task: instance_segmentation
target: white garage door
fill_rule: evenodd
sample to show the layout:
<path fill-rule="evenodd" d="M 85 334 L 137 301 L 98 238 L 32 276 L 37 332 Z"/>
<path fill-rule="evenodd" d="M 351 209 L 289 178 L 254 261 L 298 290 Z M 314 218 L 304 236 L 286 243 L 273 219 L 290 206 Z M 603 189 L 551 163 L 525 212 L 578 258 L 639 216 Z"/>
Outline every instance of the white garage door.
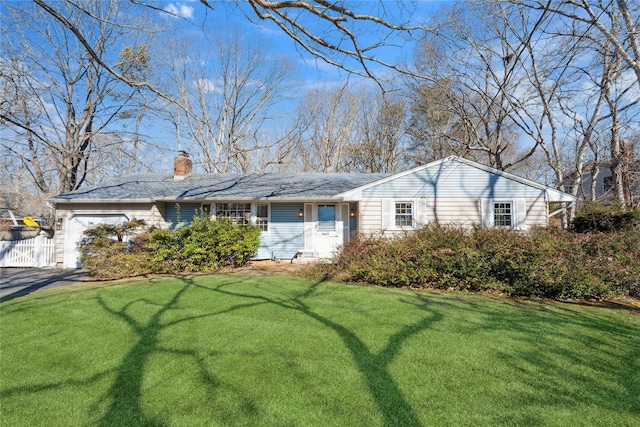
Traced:
<path fill-rule="evenodd" d="M 125 214 L 81 215 L 75 215 L 66 221 L 64 252 L 64 268 L 81 268 L 81 263 L 79 259 L 79 245 L 82 239 L 84 230 L 94 225 L 102 223 L 113 224 L 117 224 L 130 220 Z"/>

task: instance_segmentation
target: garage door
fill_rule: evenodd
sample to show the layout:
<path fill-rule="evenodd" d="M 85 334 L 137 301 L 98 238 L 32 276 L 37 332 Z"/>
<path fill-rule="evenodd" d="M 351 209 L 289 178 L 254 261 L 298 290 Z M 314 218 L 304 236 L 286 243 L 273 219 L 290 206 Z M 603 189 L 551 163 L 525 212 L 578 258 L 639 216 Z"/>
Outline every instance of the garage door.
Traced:
<path fill-rule="evenodd" d="M 82 239 L 84 231 L 91 226 L 102 223 L 111 224 L 117 224 L 130 220 L 125 214 L 109 214 L 99 215 L 94 214 L 90 215 L 76 215 L 70 218 L 66 222 L 64 252 L 64 268 L 81 268 L 81 263 L 79 259 L 79 245 Z"/>

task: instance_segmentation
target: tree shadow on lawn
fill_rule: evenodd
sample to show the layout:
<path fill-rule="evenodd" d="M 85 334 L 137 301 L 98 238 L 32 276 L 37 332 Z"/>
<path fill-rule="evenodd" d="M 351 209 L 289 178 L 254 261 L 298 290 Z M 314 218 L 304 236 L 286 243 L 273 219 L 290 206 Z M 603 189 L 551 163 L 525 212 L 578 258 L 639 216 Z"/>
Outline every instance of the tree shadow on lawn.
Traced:
<path fill-rule="evenodd" d="M 350 353 L 358 370 L 365 380 L 370 394 L 384 419 L 384 425 L 413 426 L 422 426 L 418 416 L 405 397 L 389 371 L 390 364 L 401 349 L 404 342 L 409 338 L 431 327 L 433 323 L 441 320 L 443 316 L 427 307 L 427 301 L 418 297 L 415 301 L 403 301 L 428 314 L 413 324 L 406 326 L 396 333 L 390 336 L 385 347 L 378 353 L 372 352 L 363 341 L 351 330 L 327 317 L 314 312 L 304 300 L 309 297 L 313 296 L 321 281 L 310 286 L 306 291 L 287 299 L 280 299 L 270 298 L 263 295 L 251 295 L 227 290 L 231 283 L 205 288 L 228 296 L 245 298 L 259 302 L 274 305 L 286 310 L 294 310 L 318 322 L 336 333 Z"/>
<path fill-rule="evenodd" d="M 155 418 L 148 417 L 141 405 L 143 394 L 144 369 L 151 356 L 160 353 L 170 354 L 190 357 L 197 365 L 202 382 L 206 385 L 208 393 L 213 393 L 219 385 L 218 381 L 214 378 L 206 367 L 205 360 L 194 351 L 180 350 L 165 348 L 159 344 L 159 334 L 166 329 L 184 322 L 211 317 L 238 310 L 255 306 L 262 303 L 256 302 L 236 305 L 221 311 L 191 316 L 183 317 L 174 321 L 163 322 L 162 317 L 170 311 L 179 308 L 178 304 L 182 296 L 192 288 L 199 287 L 191 277 L 180 277 L 184 284 L 167 303 L 160 304 L 144 299 L 135 300 L 128 303 L 119 310 L 112 309 L 101 297 L 97 299 L 103 309 L 122 320 L 137 334 L 138 340 L 117 368 L 117 375 L 105 398 L 112 401 L 108 411 L 102 418 L 99 425 L 106 426 L 120 425 L 153 426 L 165 426 L 163 422 Z M 128 309 L 139 302 L 151 305 L 155 305 L 159 308 L 144 324 L 134 319 L 131 315 L 127 314 Z M 250 402 L 244 402 L 244 407 L 251 411 L 254 405 Z"/>
<path fill-rule="evenodd" d="M 189 277 L 179 277 L 183 283 L 167 302 L 159 303 L 145 299 L 130 300 L 120 308 L 115 308 L 99 295 L 97 300 L 102 309 L 124 323 L 137 336 L 137 340 L 117 366 L 86 379 L 22 387 L 3 391 L 2 396 L 31 393 L 76 385 L 81 386 L 96 382 L 108 375 L 116 376 L 100 402 L 108 402 L 108 408 L 99 425 L 164 426 L 164 421 L 146 414 L 143 405 L 144 368 L 155 354 L 173 354 L 193 360 L 208 394 L 212 396 L 221 385 L 206 366 L 206 362 L 196 351 L 167 348 L 161 345 L 160 334 L 169 328 L 184 323 L 263 305 L 270 305 L 302 314 L 335 333 L 344 344 L 362 377 L 386 425 L 421 426 L 419 417 L 390 373 L 390 365 L 408 339 L 428 329 L 443 319 L 442 311 L 450 307 L 460 314 L 460 326 L 455 332 L 470 336 L 493 330 L 507 331 L 526 344 L 519 348 L 496 348 L 495 352 L 506 367 L 520 375 L 518 381 L 527 385 L 527 391 L 523 392 L 510 403 L 501 402 L 514 424 L 537 424 L 545 421 L 530 412 L 521 414 L 522 405 L 533 405 L 542 408 L 552 403 L 568 407 L 585 404 L 614 411 L 627 411 L 635 416 L 640 414 L 640 406 L 626 408 L 617 404 L 609 395 L 617 393 L 609 384 L 599 384 L 592 389 L 585 384 L 591 378 L 579 376 L 580 388 L 566 387 L 572 376 L 580 375 L 570 367 L 596 364 L 604 377 L 613 378 L 632 396 L 640 390 L 640 347 L 640 333 L 625 325 L 569 309 L 545 307 L 543 303 L 526 305 L 520 302 L 503 301 L 505 309 L 483 307 L 482 322 L 466 323 L 464 317 L 465 310 L 472 318 L 480 308 L 473 302 L 451 298 L 426 299 L 418 292 L 412 300 L 402 300 L 425 314 L 418 321 L 403 327 L 388 338 L 385 346 L 378 352 L 371 351 L 361 337 L 345 326 L 313 309 L 306 300 L 315 295 L 321 281 L 295 295 L 282 297 L 269 295 L 265 289 L 253 294 L 240 292 L 234 285 L 245 283 L 246 279 L 230 276 L 223 283 L 207 286 Z M 245 302 L 215 311 L 168 320 L 166 315 L 182 308 L 179 301 L 190 291 L 195 289 L 240 299 Z M 156 308 L 142 321 L 135 319 L 133 308 L 137 303 Z M 622 367 L 612 361 L 619 359 L 620 354 L 609 347 L 613 343 L 629 346 Z M 575 345 L 586 348 L 598 347 L 601 357 L 571 350 Z M 588 332 L 597 330 L 615 336 L 614 341 L 603 340 Z M 247 399 L 241 406 L 246 413 L 257 412 L 254 402 Z M 512 305 L 523 312 L 522 317 L 514 319 Z M 512 381 L 506 372 L 498 371 L 505 383 Z M 539 334 L 540 328 L 552 328 L 553 334 Z M 506 420 L 496 415 L 495 424 L 504 424 Z M 572 326 L 583 328 L 584 332 L 576 335 Z M 566 344 L 558 346 L 554 339 L 565 340 Z M 531 338 L 538 340 L 532 349 Z"/>
<path fill-rule="evenodd" d="M 237 305 L 221 311 L 186 317 L 164 323 L 161 318 L 170 311 L 176 309 L 180 298 L 195 285 L 191 278 L 180 277 L 184 284 L 167 303 L 160 304 L 147 299 L 138 299 L 130 301 L 119 309 L 114 309 L 98 294 L 97 303 L 107 312 L 125 323 L 136 335 L 138 339 L 122 360 L 116 367 L 99 372 L 85 379 L 75 380 L 66 380 L 44 384 L 27 385 L 5 390 L 0 393 L 0 399 L 16 395 L 26 396 L 37 392 L 61 389 L 71 386 L 87 386 L 97 382 L 106 377 L 115 374 L 115 378 L 106 394 L 93 405 L 93 410 L 98 411 L 101 402 L 110 402 L 107 412 L 99 421 L 100 426 L 152 426 L 161 427 L 167 425 L 163 421 L 146 415 L 142 407 L 144 371 L 145 366 L 154 354 L 163 353 L 191 357 L 198 367 L 202 381 L 211 393 L 219 384 L 206 368 L 204 361 L 196 352 L 165 348 L 159 344 L 159 334 L 166 329 L 181 323 L 206 317 L 210 317 L 261 304 L 261 302 L 253 302 Z M 146 322 L 140 322 L 127 312 L 134 306 L 140 303 L 158 308 Z M 252 410 L 252 402 L 244 402 L 248 412 Z"/>
<path fill-rule="evenodd" d="M 497 306 L 484 308 L 485 318 L 480 322 L 463 324 L 455 331 L 473 339 L 477 334 L 508 331 L 510 340 L 516 340 L 516 344 L 503 348 L 497 346 L 493 351 L 500 363 L 496 368 L 496 380 L 501 381 L 509 387 L 516 377 L 519 390 L 508 403 L 502 400 L 504 411 L 497 411 L 496 424 L 509 423 L 516 425 L 540 425 L 550 421 L 542 417 L 545 408 L 564 408 L 574 412 L 582 408 L 598 415 L 603 412 L 622 414 L 640 421 L 640 330 L 633 325 L 636 313 L 631 310 L 631 323 L 625 324 L 601 315 L 595 316 L 566 303 L 507 300 L 500 300 Z M 470 317 L 476 315 L 475 303 L 452 299 L 435 303 L 436 307 L 454 306 L 463 315 L 467 310 Z M 589 413 L 585 412 L 583 421 L 589 424 L 595 422 Z M 516 308 L 521 315 L 514 319 L 512 308 Z M 525 410 L 533 407 L 540 410 Z"/>
<path fill-rule="evenodd" d="M 212 394 L 220 384 L 206 368 L 204 360 L 194 352 L 163 348 L 158 341 L 160 332 L 178 324 L 266 304 L 276 306 L 286 310 L 294 310 L 317 321 L 337 334 L 349 351 L 387 425 L 421 426 L 418 416 L 407 401 L 389 372 L 390 364 L 401 348 L 406 339 L 428 328 L 442 318 L 441 314 L 430 311 L 425 300 L 406 302 L 425 312 L 427 316 L 411 325 L 405 327 L 390 337 L 385 347 L 377 354 L 370 351 L 362 340 L 354 333 L 342 325 L 313 311 L 303 300 L 313 295 L 318 284 L 312 285 L 304 292 L 289 298 L 273 298 L 263 295 L 252 295 L 228 290 L 243 280 L 228 281 L 213 287 L 204 286 L 187 277 L 181 277 L 184 285 L 166 304 L 159 304 L 146 300 L 131 301 L 119 310 L 112 309 L 102 298 L 97 299 L 103 309 L 122 320 L 137 334 L 138 340 L 116 369 L 116 377 L 104 399 L 108 399 L 111 403 L 107 413 L 102 417 L 100 425 L 106 426 L 121 425 L 164 426 L 160 420 L 148 417 L 141 406 L 144 369 L 151 356 L 157 353 L 171 353 L 191 357 L 196 363 L 203 381 Z M 238 304 L 221 311 L 185 317 L 169 322 L 162 322 L 163 315 L 178 307 L 178 302 L 187 291 L 195 287 L 219 294 L 247 300 L 246 304 Z M 158 310 L 143 325 L 127 313 L 130 307 L 139 302 L 158 306 Z M 256 412 L 252 402 L 247 401 L 242 404 L 248 412 Z"/>

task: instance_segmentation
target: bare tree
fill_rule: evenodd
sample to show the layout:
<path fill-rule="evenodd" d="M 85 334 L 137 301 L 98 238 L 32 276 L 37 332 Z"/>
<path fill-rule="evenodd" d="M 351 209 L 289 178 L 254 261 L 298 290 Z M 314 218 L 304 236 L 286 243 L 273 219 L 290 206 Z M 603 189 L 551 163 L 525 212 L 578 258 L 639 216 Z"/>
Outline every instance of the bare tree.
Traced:
<path fill-rule="evenodd" d="M 532 8 L 518 4 L 509 10 L 516 11 L 520 21 L 530 21 L 530 15 L 539 16 L 539 22 L 544 22 L 535 35 L 532 31 L 518 32 L 524 54 L 517 59 L 525 60 L 528 79 L 536 96 L 529 105 L 543 107 L 538 114 L 535 108 L 523 108 L 518 123 L 525 133 L 538 140 L 548 159 L 549 166 L 554 170 L 557 186 L 563 186 L 568 177 L 572 188 L 564 188 L 576 194 L 582 187 L 585 161 L 590 159 L 590 171 L 597 171 L 602 160 L 611 160 L 615 186 L 615 198 L 624 206 L 624 177 L 622 164 L 621 131 L 639 118 L 638 97 L 632 95 L 637 89 L 637 78 L 628 79 L 629 73 L 635 75 L 632 65 L 625 62 L 624 56 L 619 55 L 619 45 L 603 32 L 600 25 L 558 13 L 554 6 L 541 8 L 531 15 Z M 601 8 L 598 16 L 599 22 L 607 22 L 610 32 L 614 33 L 625 26 L 620 23 L 624 20 L 622 10 L 614 7 L 604 7 L 598 3 Z M 601 149 L 600 142 L 608 140 L 609 156 Z M 585 1 L 573 6 L 590 10 L 592 6 Z M 548 40 L 541 53 L 541 40 Z M 509 22 L 514 22 L 513 15 Z M 545 123 L 550 130 L 545 130 Z"/>
<path fill-rule="evenodd" d="M 360 114 L 358 119 L 356 139 L 352 145 L 348 147 L 346 152 L 347 162 L 350 171 L 382 173 L 395 173 L 401 168 L 405 152 L 405 139 L 407 124 L 407 101 L 398 95 L 385 94 L 375 91 L 359 90 L 358 98 Z"/>
<path fill-rule="evenodd" d="M 568 28 L 580 28 L 580 32 L 571 35 L 579 37 L 595 30 L 611 45 L 616 56 L 629 67 L 633 70 L 636 76 L 636 84 L 640 87 L 640 37 L 638 15 L 640 11 L 640 4 L 634 1 L 622 0 L 605 1 L 601 0 L 572 0 L 568 1 L 552 0 L 510 0 L 516 3 L 534 9 L 551 13 L 578 25 L 569 25 Z"/>
<path fill-rule="evenodd" d="M 523 90 L 522 65 L 516 58 L 518 41 L 510 34 L 507 24 L 500 14 L 501 8 L 499 4 L 482 2 L 467 2 L 463 5 L 443 9 L 442 16 L 434 18 L 433 26 L 441 29 L 437 35 L 427 35 L 420 45 L 417 57 L 417 68 L 421 70 L 421 74 L 430 74 L 433 78 L 430 84 L 419 82 L 413 85 L 415 93 L 413 111 L 414 122 L 424 125 L 427 138 L 424 142 L 433 149 L 433 142 L 438 145 L 435 151 L 463 153 L 500 170 L 507 170 L 524 161 L 535 152 L 536 145 L 515 144 L 519 137 L 519 130 L 513 119 L 515 112 L 510 97 L 516 96 Z M 414 135 L 414 141 L 420 144 L 420 135 Z"/>
<path fill-rule="evenodd" d="M 265 44 L 249 40 L 236 32 L 205 34 L 206 46 L 201 50 L 186 47 L 201 46 L 197 40 L 177 40 L 172 47 L 170 56 L 171 70 L 167 75 L 169 80 L 164 86 L 176 89 L 172 96 L 180 103 L 168 106 L 169 119 L 173 124 L 181 145 L 190 146 L 198 163 L 205 172 L 244 172 L 261 169 L 262 164 L 255 164 L 256 159 L 269 163 L 269 156 L 264 157 L 268 152 L 278 157 L 276 145 L 284 145 L 285 138 L 272 139 L 263 128 L 266 123 L 285 117 L 283 110 L 277 111 L 275 107 L 287 98 L 294 67 L 286 57 L 271 54 Z M 185 52 L 182 57 L 174 52 Z"/>
<path fill-rule="evenodd" d="M 93 153 L 104 148 L 96 139 L 96 135 L 110 132 L 136 94 L 135 90 L 124 91 L 122 83 L 102 69 L 71 33 L 51 20 L 45 12 L 30 4 L 20 4 L 15 7 L 8 5 L 2 28 L 4 42 L 2 49 L 2 106 L 0 110 L 0 125 L 3 129 L 2 149 L 9 155 L 17 159 L 40 192 L 46 193 L 71 191 L 80 187 L 92 169 L 103 166 L 92 162 Z M 68 6 L 65 12 L 68 20 L 92 37 L 87 39 L 95 55 L 102 57 L 117 54 L 126 40 L 132 41 L 130 30 L 111 24 L 122 11 L 119 2 L 86 2 L 84 12 Z M 96 19 L 86 17 L 85 12 L 90 12 Z"/>
<path fill-rule="evenodd" d="M 249 20 L 260 20 L 272 22 L 302 49 L 322 61 L 340 68 L 350 73 L 372 78 L 382 86 L 384 76 L 389 70 L 403 74 L 418 76 L 418 71 L 402 65 L 385 61 L 379 53 L 384 48 L 398 48 L 400 52 L 406 42 L 434 30 L 421 24 L 413 3 L 404 1 L 387 2 L 383 0 L 373 2 L 347 3 L 343 1 L 332 2 L 321 0 L 308 1 L 250 0 L 244 2 L 238 0 L 223 4 L 200 0 L 201 4 L 210 9 L 235 7 L 241 10 Z M 112 75 L 134 86 L 145 87 L 170 102 L 176 101 L 156 86 L 146 81 L 135 81 L 122 74 L 107 60 L 97 55 L 83 30 L 67 19 L 60 1 L 34 0 L 36 4 L 73 33 L 95 61 Z M 147 0 L 132 0 L 132 4 L 140 8 L 169 14 L 173 13 L 156 2 Z M 95 16 L 86 11 L 84 5 L 73 0 L 63 0 L 66 4 L 83 11 L 89 16 Z M 427 74 L 423 78 L 430 79 Z"/>
<path fill-rule="evenodd" d="M 336 89 L 315 89 L 307 93 L 301 101 L 298 109 L 300 116 L 299 122 L 305 130 L 297 148 L 298 162 L 301 170 L 305 171 L 326 172 L 345 172 L 351 170 L 347 160 L 347 152 L 357 139 L 357 125 L 359 112 L 357 99 L 345 85 Z"/>

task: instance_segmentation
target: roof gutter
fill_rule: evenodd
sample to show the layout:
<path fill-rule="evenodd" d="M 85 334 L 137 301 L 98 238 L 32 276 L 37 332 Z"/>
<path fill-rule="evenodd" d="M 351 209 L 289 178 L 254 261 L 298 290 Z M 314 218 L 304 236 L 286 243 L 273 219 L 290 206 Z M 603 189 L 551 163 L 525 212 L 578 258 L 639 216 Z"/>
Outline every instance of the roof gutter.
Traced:
<path fill-rule="evenodd" d="M 337 202 L 344 201 L 344 198 L 328 196 L 324 197 L 257 197 L 259 198 L 251 197 L 233 197 L 227 196 L 225 197 L 203 198 L 157 199 L 157 201 L 166 202 L 172 202 L 176 203 L 183 202 L 224 202 L 245 201 L 249 202 L 253 201 L 278 202 L 308 202 L 306 203 L 315 202 Z"/>
<path fill-rule="evenodd" d="M 257 198 L 251 197 L 235 197 L 225 196 L 227 197 L 203 198 L 180 198 L 140 199 L 58 199 L 54 198 L 49 200 L 52 204 L 68 204 L 72 203 L 76 204 L 87 203 L 115 204 L 124 203 L 147 203 L 164 202 L 169 203 L 192 202 L 212 202 L 245 201 L 249 202 L 253 201 L 282 202 L 328 202 L 326 203 L 346 201 L 343 197 L 334 197 L 330 196 L 318 197 L 262 197 Z"/>
<path fill-rule="evenodd" d="M 60 204 L 71 203 L 77 204 L 82 203 L 99 203 L 106 204 L 129 203 L 152 203 L 156 202 L 156 199 L 99 199 L 61 199 L 53 198 L 48 201 L 56 205 Z"/>

